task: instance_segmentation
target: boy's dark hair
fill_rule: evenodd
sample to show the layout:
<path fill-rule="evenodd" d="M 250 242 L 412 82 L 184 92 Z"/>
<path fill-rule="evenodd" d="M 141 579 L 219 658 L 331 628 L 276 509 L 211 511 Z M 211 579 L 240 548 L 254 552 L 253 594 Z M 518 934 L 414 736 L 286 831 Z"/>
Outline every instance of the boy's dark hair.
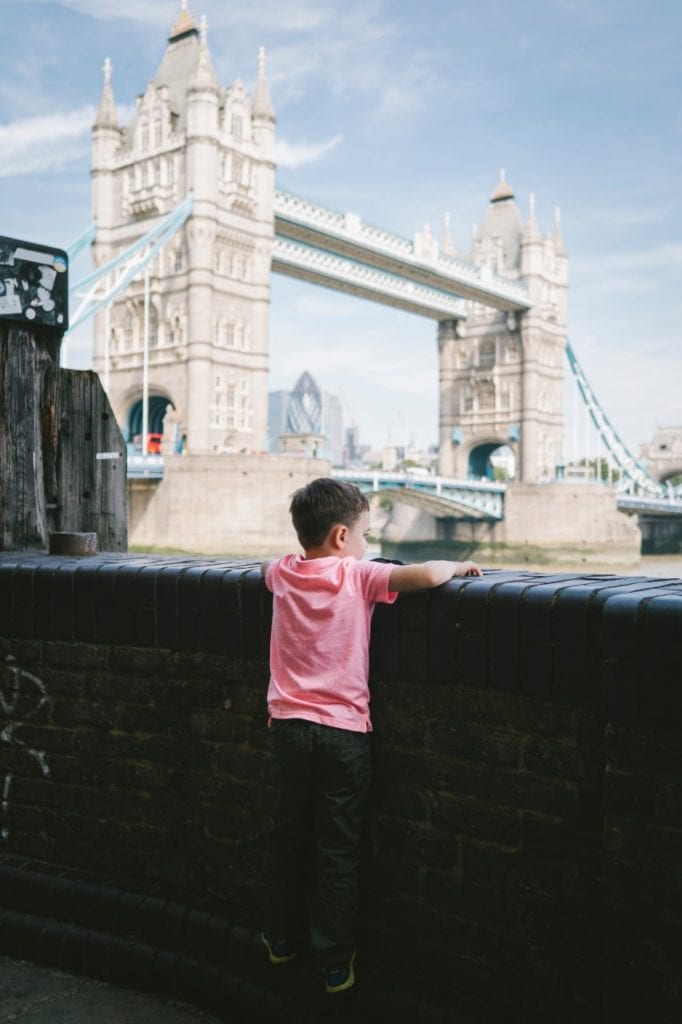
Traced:
<path fill-rule="evenodd" d="M 357 486 L 349 482 L 327 478 L 316 478 L 293 493 L 289 511 L 300 543 L 305 550 L 321 545 L 334 525 L 340 524 L 351 527 L 369 507 L 367 499 Z"/>

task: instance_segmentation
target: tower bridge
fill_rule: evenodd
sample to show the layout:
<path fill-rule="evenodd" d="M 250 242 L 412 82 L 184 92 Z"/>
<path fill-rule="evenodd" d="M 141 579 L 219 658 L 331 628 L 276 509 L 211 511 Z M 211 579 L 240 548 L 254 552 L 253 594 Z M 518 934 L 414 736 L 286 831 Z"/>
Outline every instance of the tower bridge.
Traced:
<path fill-rule="evenodd" d="M 212 65 L 205 26 L 197 26 L 185 7 L 173 26 L 160 65 L 141 97 L 130 125 L 119 125 L 109 63 L 93 129 L 93 202 L 97 231 L 92 253 L 104 279 L 99 297 L 87 283 L 96 320 L 94 366 L 104 378 L 117 417 L 130 434 L 131 410 L 142 398 L 170 406 L 192 454 L 264 450 L 267 430 L 268 295 L 271 271 L 288 274 L 437 320 L 440 382 L 439 437 L 441 477 L 466 478 L 471 456 L 480 448 L 514 442 L 519 481 L 551 478 L 562 451 L 562 384 L 565 341 L 566 256 L 558 220 L 551 235 L 541 236 L 533 208 L 525 220 L 504 177 L 500 180 L 469 253 L 457 253 L 448 235 L 437 242 L 427 226 L 410 239 L 274 188 L 275 119 L 261 52 L 254 94 L 248 95 L 240 80 L 222 87 Z M 149 238 L 147 264 L 125 262 L 133 247 Z"/>
<path fill-rule="evenodd" d="M 427 225 L 410 240 L 368 223 L 355 213 L 341 213 L 275 188 L 274 148 L 276 124 L 261 50 L 255 87 L 250 96 L 239 79 L 227 87 L 220 84 L 211 60 L 205 23 L 198 27 L 184 3 L 156 73 L 149 82 L 127 127 L 119 124 L 108 60 L 93 130 L 92 186 L 96 233 L 92 244 L 96 272 L 75 287 L 81 307 L 73 322 L 95 315 L 94 365 L 103 378 L 118 420 L 127 434 L 160 432 L 172 421 L 188 455 L 260 452 L 266 450 L 269 287 L 271 272 L 285 274 L 436 320 L 439 369 L 439 476 L 423 484 L 410 477 L 379 480 L 374 490 L 391 488 L 404 502 L 421 503 L 437 517 L 458 514 L 502 521 L 505 488 L 475 483 L 491 451 L 506 444 L 514 451 L 516 484 L 533 486 L 554 480 L 564 449 L 563 383 L 566 354 L 586 409 L 622 478 L 634 491 L 673 510 L 670 493 L 649 476 L 623 446 L 595 398 L 567 340 L 567 256 L 557 210 L 551 232 L 541 233 L 532 196 L 528 216 L 523 216 L 503 172 L 468 252 L 456 252 L 448 230 L 439 242 Z M 165 458 L 130 460 L 129 474 L 161 478 Z M 634 494 L 622 511 L 635 511 Z M 87 231 L 76 244 L 87 244 Z"/>
<path fill-rule="evenodd" d="M 367 224 L 355 213 L 342 214 L 287 192 L 276 190 L 274 203 L 275 243 L 273 247 L 273 270 L 310 280 L 306 274 L 305 251 L 310 252 L 310 269 L 315 272 L 315 253 L 334 254 L 339 260 L 385 272 L 413 286 L 420 285 L 459 300 L 457 307 L 447 311 L 448 315 L 467 318 L 466 306 L 461 300 L 467 299 L 508 312 L 525 312 L 532 304 L 524 283 L 494 273 L 488 264 L 475 265 L 443 250 L 429 232 L 421 232 L 411 241 L 387 230 Z M 439 319 L 443 318 L 444 308 L 436 302 L 431 309 L 427 304 L 414 310 L 408 303 L 396 303 L 399 307 Z M 294 265 L 287 262 L 287 243 L 294 242 L 301 253 L 300 262 Z M 340 286 L 332 279 L 327 282 L 330 288 Z"/>

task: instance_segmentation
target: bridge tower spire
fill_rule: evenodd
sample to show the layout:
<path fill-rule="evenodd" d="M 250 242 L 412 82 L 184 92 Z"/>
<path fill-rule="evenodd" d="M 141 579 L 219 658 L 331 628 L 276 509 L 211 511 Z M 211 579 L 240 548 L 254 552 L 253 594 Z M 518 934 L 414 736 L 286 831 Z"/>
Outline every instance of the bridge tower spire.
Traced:
<path fill-rule="evenodd" d="M 495 449 L 508 444 L 515 456 L 515 480 L 530 483 L 554 478 L 556 464 L 561 460 L 563 445 L 563 353 L 566 342 L 566 254 L 559 236 L 542 237 L 536 219 L 534 195 L 531 199 L 528 221 L 524 221 L 503 170 L 482 224 L 475 232 L 469 259 L 491 276 L 498 273 L 524 282 L 533 304 L 526 314 L 509 314 L 469 301 L 467 321 L 444 321 L 439 325 L 440 393 L 440 474 L 462 478 L 483 476 L 491 472 L 489 458 Z"/>
<path fill-rule="evenodd" d="M 114 198 L 114 176 L 111 170 L 112 161 L 121 141 L 121 130 L 119 126 L 115 102 L 111 84 L 112 72 L 112 61 L 107 56 L 103 68 L 103 87 L 92 130 L 92 212 L 99 229 L 104 231 L 112 225 Z"/>
<path fill-rule="evenodd" d="M 192 214 L 150 265 L 147 284 L 138 278 L 95 322 L 94 366 L 101 373 L 108 364 L 110 398 L 121 427 L 132 435 L 139 433 L 138 407 L 142 395 L 143 339 L 148 341 L 150 432 L 161 432 L 164 415 L 169 405 L 190 453 L 265 450 L 267 430 L 267 361 L 270 255 L 273 234 L 274 146 L 275 122 L 262 64 L 253 100 L 238 80 L 223 88 L 211 60 L 206 22 L 196 20 L 182 0 L 157 71 L 138 100 L 133 118 L 125 128 L 118 127 L 108 68 L 93 133 L 93 203 L 99 230 L 93 253 L 97 264 L 140 238 L 193 192 Z"/>

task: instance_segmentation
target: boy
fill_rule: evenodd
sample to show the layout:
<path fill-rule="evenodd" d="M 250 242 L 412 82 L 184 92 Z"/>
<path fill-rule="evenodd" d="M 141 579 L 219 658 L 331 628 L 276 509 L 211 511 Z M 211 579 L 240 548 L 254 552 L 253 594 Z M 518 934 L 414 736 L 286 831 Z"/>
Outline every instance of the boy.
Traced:
<path fill-rule="evenodd" d="M 261 936 L 273 964 L 285 963 L 295 958 L 301 933 L 307 922 L 312 950 L 322 969 L 327 993 L 336 993 L 351 988 L 355 983 L 353 925 L 357 904 L 359 854 L 363 813 L 371 777 L 368 672 L 371 615 L 375 602 L 392 603 L 399 593 L 438 586 L 454 576 L 481 576 L 481 570 L 473 562 L 430 561 L 417 566 L 363 561 L 370 524 L 368 500 L 354 484 L 320 477 L 294 492 L 289 511 L 304 555 L 290 555 L 263 563 L 262 570 L 268 589 L 274 594 L 270 659 L 271 677 L 267 696 L 276 794 L 272 839 L 272 869 L 267 929 Z M 310 856 L 308 887 L 308 921 L 302 920 L 300 886 L 305 856 Z"/>

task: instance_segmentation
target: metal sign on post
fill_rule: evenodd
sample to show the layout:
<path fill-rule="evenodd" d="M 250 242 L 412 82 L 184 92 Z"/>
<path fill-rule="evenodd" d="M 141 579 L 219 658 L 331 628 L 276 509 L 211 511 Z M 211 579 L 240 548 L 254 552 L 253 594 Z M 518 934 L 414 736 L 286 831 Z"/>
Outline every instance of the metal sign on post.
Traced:
<path fill-rule="evenodd" d="M 63 333 L 68 327 L 68 257 L 64 250 L 11 238 L 0 236 L 0 321 L 8 321 L 28 327 L 47 326 Z"/>

